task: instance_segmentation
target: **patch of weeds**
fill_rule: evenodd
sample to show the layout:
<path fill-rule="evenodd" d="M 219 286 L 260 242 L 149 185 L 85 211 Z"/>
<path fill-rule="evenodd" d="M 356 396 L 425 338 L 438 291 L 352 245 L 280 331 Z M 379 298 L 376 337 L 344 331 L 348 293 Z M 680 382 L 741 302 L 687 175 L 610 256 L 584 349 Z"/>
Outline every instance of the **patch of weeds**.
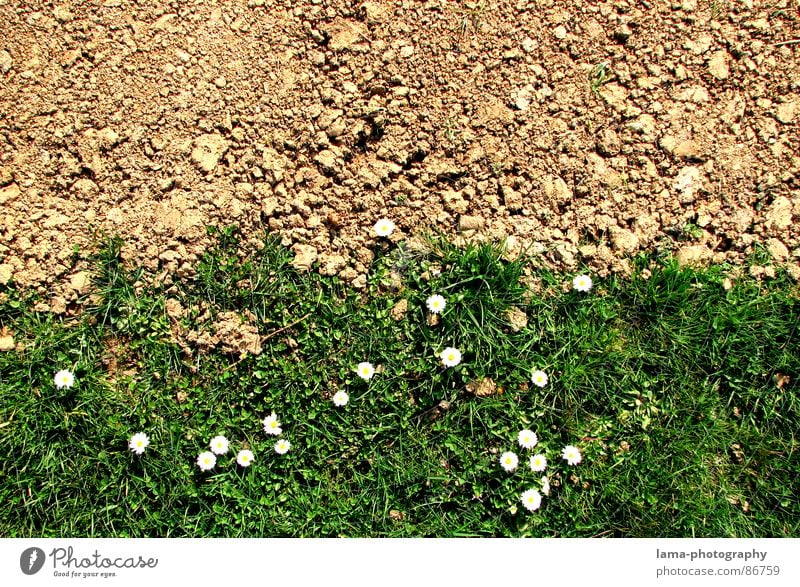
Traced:
<path fill-rule="evenodd" d="M 745 266 L 758 265 L 771 265 L 774 261 L 772 256 L 764 245 L 760 243 L 753 243 L 752 252 L 750 253 L 745 261 Z"/>
<path fill-rule="evenodd" d="M 701 238 L 704 232 L 702 228 L 695 224 L 688 221 L 683 227 L 682 233 L 691 240 L 697 240 Z"/>
<path fill-rule="evenodd" d="M 730 4 L 728 0 L 707 0 L 711 15 L 711 18 L 717 20 L 722 18 L 729 12 L 731 8 Z"/>
<path fill-rule="evenodd" d="M 462 130 L 459 124 L 457 117 L 448 117 L 445 122 L 444 136 L 453 148 L 457 148 L 464 145 L 464 141 L 462 134 Z"/>
<path fill-rule="evenodd" d="M 613 77 L 613 70 L 611 64 L 606 61 L 602 61 L 593 66 L 588 75 L 589 82 L 591 91 L 597 95 L 601 86 L 610 81 Z"/>
<path fill-rule="evenodd" d="M 457 9 L 460 15 L 459 25 L 458 29 L 459 33 L 462 37 L 470 33 L 475 33 L 480 32 L 483 17 L 488 7 L 487 0 L 482 0 L 478 2 L 464 2 L 462 7 Z"/>
<path fill-rule="evenodd" d="M 685 242 L 696 241 L 702 238 L 704 232 L 702 228 L 693 222 L 686 222 L 681 224 L 676 223 L 666 228 L 665 232 L 669 234 L 671 238 L 679 242 Z"/>

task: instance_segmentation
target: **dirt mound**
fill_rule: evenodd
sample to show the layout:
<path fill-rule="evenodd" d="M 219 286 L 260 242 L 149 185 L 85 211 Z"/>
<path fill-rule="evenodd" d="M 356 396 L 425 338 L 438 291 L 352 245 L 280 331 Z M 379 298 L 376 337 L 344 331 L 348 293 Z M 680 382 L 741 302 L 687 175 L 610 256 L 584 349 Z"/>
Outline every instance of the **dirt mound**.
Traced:
<path fill-rule="evenodd" d="M 0 1 L 0 214 L 0 277 L 66 300 L 75 290 L 75 247 L 85 247 L 99 230 L 124 236 L 126 257 L 168 280 L 172 274 L 187 274 L 207 243 L 204 224 L 237 224 L 256 240 L 268 229 L 279 232 L 307 266 L 360 283 L 370 261 L 375 219 L 389 217 L 397 224 L 396 239 L 427 227 L 458 237 L 508 238 L 511 248 L 534 247 L 552 264 L 571 269 L 585 261 L 599 274 L 627 268 L 623 257 L 654 246 L 698 247 L 699 256 L 738 261 L 757 242 L 769 242 L 792 264 L 798 255 L 800 107 L 800 15 L 795 1 L 718 0 L 579 2 L 533 1 L 236 1 L 136 3 L 128 0 L 52 3 Z"/>

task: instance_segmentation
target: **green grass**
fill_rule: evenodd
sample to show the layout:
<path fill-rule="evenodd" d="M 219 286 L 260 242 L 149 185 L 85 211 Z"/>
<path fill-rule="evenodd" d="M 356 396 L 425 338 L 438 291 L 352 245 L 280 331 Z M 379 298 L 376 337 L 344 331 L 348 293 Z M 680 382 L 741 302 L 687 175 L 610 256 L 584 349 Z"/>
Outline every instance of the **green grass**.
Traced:
<path fill-rule="evenodd" d="M 573 275 L 555 275 L 538 267 L 535 259 L 504 260 L 503 251 L 490 245 L 459 249 L 437 238 L 424 248 L 378 242 L 366 290 L 360 291 L 315 273 L 299 273 L 290 265 L 291 254 L 268 235 L 261 250 L 245 251 L 233 229 L 217 231 L 218 245 L 198 263 L 196 277 L 170 285 L 142 287 L 140 271 L 122 266 L 119 240 L 110 240 L 91 258 L 96 290 L 76 317 L 58 317 L 34 311 L 36 296 L 1 285 L 0 326 L 12 332 L 19 349 L 0 353 L 0 536 L 799 536 L 800 512 L 796 489 L 798 462 L 798 291 L 781 271 L 774 280 L 737 279 L 728 292 L 721 285 L 731 268 L 685 269 L 666 258 L 636 259 L 633 277 L 598 279 L 590 293 L 563 288 Z M 206 333 L 222 312 L 248 316 L 264 340 L 258 356 L 186 343 L 187 332 Z M 521 508 L 520 493 L 539 484 L 515 438 L 522 427 L 534 430 L 548 459 L 552 491 L 535 514 Z M 239 468 L 229 452 L 211 473 L 201 473 L 193 461 L 217 433 L 228 436 L 233 451 L 250 446 L 257 459 L 249 469 Z M 260 421 L 275 410 L 293 447 L 287 455 L 276 455 Z M 438 325 L 429 326 L 424 300 L 440 292 L 449 302 Z M 502 392 L 479 398 L 465 391 L 467 383 L 486 377 L 496 382 Z M 150 435 L 151 445 L 140 458 L 127 449 L 127 438 L 141 430 Z M 462 349 L 463 363 L 444 370 L 437 356 L 447 345 Z M 512 475 L 501 470 L 498 455 L 508 449 L 520 454 L 520 466 Z M 584 462 L 571 468 L 558 455 L 565 444 L 580 446 Z M 75 372 L 76 385 L 58 391 L 52 376 L 63 367 Z M 515 333 L 506 314 L 513 307 L 527 312 L 528 326 Z M 368 383 L 357 378 L 354 366 L 370 360 L 380 371 Z M 532 370 L 546 370 L 551 382 L 541 389 L 529 383 Z M 329 398 L 339 389 L 349 392 L 349 405 L 336 409 Z M 399 321 L 390 311 L 402 299 L 409 307 Z M 176 299 L 186 311 L 181 318 L 166 313 Z M 772 377 L 792 376 L 779 390 Z"/>

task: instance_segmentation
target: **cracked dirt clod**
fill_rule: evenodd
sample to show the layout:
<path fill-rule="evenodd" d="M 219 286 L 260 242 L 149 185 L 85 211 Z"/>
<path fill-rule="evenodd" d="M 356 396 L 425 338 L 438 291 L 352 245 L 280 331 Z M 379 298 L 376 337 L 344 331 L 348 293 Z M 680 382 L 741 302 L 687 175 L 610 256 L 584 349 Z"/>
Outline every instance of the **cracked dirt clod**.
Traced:
<path fill-rule="evenodd" d="M 404 319 L 408 311 L 408 301 L 405 299 L 400 299 L 395 303 L 390 312 L 391 317 L 396 321 L 400 321 Z"/>
<path fill-rule="evenodd" d="M 792 203 L 790 199 L 784 196 L 779 196 L 772 204 L 769 208 L 766 215 L 766 227 L 774 229 L 784 229 L 789 227 L 792 223 Z"/>
<path fill-rule="evenodd" d="M 220 314 L 214 324 L 215 335 L 224 352 L 240 354 L 246 352 L 252 355 L 258 355 L 262 352 L 261 338 L 255 325 L 243 320 L 236 312 L 225 312 Z"/>
<path fill-rule="evenodd" d="M 705 245 L 688 245 L 680 248 L 676 254 L 676 259 L 679 265 L 690 266 L 698 266 L 709 262 L 713 256 L 713 252 Z"/>
<path fill-rule="evenodd" d="M 767 250 L 775 261 L 785 261 L 789 259 L 790 255 L 789 249 L 777 238 L 772 238 L 767 241 Z"/>
<path fill-rule="evenodd" d="M 4 263 L 0 265 L 0 284 L 4 285 L 8 283 L 12 279 L 13 273 L 13 268 L 10 264 Z"/>
<path fill-rule="evenodd" d="M 514 307 L 507 311 L 505 316 L 513 332 L 518 332 L 524 329 L 528 323 L 528 317 L 525 312 L 518 308 Z"/>
<path fill-rule="evenodd" d="M 295 244 L 292 249 L 295 254 L 295 258 L 290 263 L 295 267 L 302 270 L 309 270 L 314 262 L 317 260 L 318 253 L 316 248 L 310 245 Z"/>
<path fill-rule="evenodd" d="M 5 328 L 0 329 L 0 351 L 9 351 L 15 349 L 16 345 L 12 332 L 8 330 L 4 327 Z"/>
<path fill-rule="evenodd" d="M 205 173 L 211 173 L 217 166 L 221 158 L 228 149 L 228 142 L 220 134 L 207 134 L 199 136 L 195 141 L 195 146 L 191 154 L 192 161 Z"/>
<path fill-rule="evenodd" d="M 496 383 L 490 378 L 481 378 L 483 379 L 471 381 L 465 387 L 468 392 L 478 397 L 486 397 L 498 393 L 498 388 Z"/>
<path fill-rule="evenodd" d="M 4 74 L 8 73 L 12 66 L 13 60 L 10 54 L 7 51 L 3 50 L 0 53 L 0 72 Z"/>

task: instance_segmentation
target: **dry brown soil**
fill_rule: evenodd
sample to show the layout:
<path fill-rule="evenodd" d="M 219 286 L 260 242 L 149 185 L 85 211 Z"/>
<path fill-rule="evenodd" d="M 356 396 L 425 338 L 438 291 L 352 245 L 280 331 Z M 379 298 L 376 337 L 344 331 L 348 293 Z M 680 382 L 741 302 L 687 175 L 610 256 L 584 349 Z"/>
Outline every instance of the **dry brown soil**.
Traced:
<path fill-rule="evenodd" d="M 509 248 L 539 251 L 545 263 L 572 271 L 584 263 L 597 275 L 628 269 L 627 256 L 652 248 L 673 249 L 683 261 L 739 261 L 759 242 L 798 276 L 800 197 L 800 3 L 796 0 L 571 1 L 259 0 L 156 2 L 113 0 L 50 2 L 0 0 L 0 281 L 36 289 L 60 312 L 90 284 L 72 255 L 102 233 L 124 236 L 126 260 L 146 266 L 158 280 L 187 274 L 208 243 L 205 224 L 236 224 L 255 242 L 268 228 L 295 249 L 297 266 L 312 267 L 362 286 L 375 243 L 371 227 L 380 216 L 396 221 L 395 241 L 430 228 L 456 238 L 508 239 Z"/>

